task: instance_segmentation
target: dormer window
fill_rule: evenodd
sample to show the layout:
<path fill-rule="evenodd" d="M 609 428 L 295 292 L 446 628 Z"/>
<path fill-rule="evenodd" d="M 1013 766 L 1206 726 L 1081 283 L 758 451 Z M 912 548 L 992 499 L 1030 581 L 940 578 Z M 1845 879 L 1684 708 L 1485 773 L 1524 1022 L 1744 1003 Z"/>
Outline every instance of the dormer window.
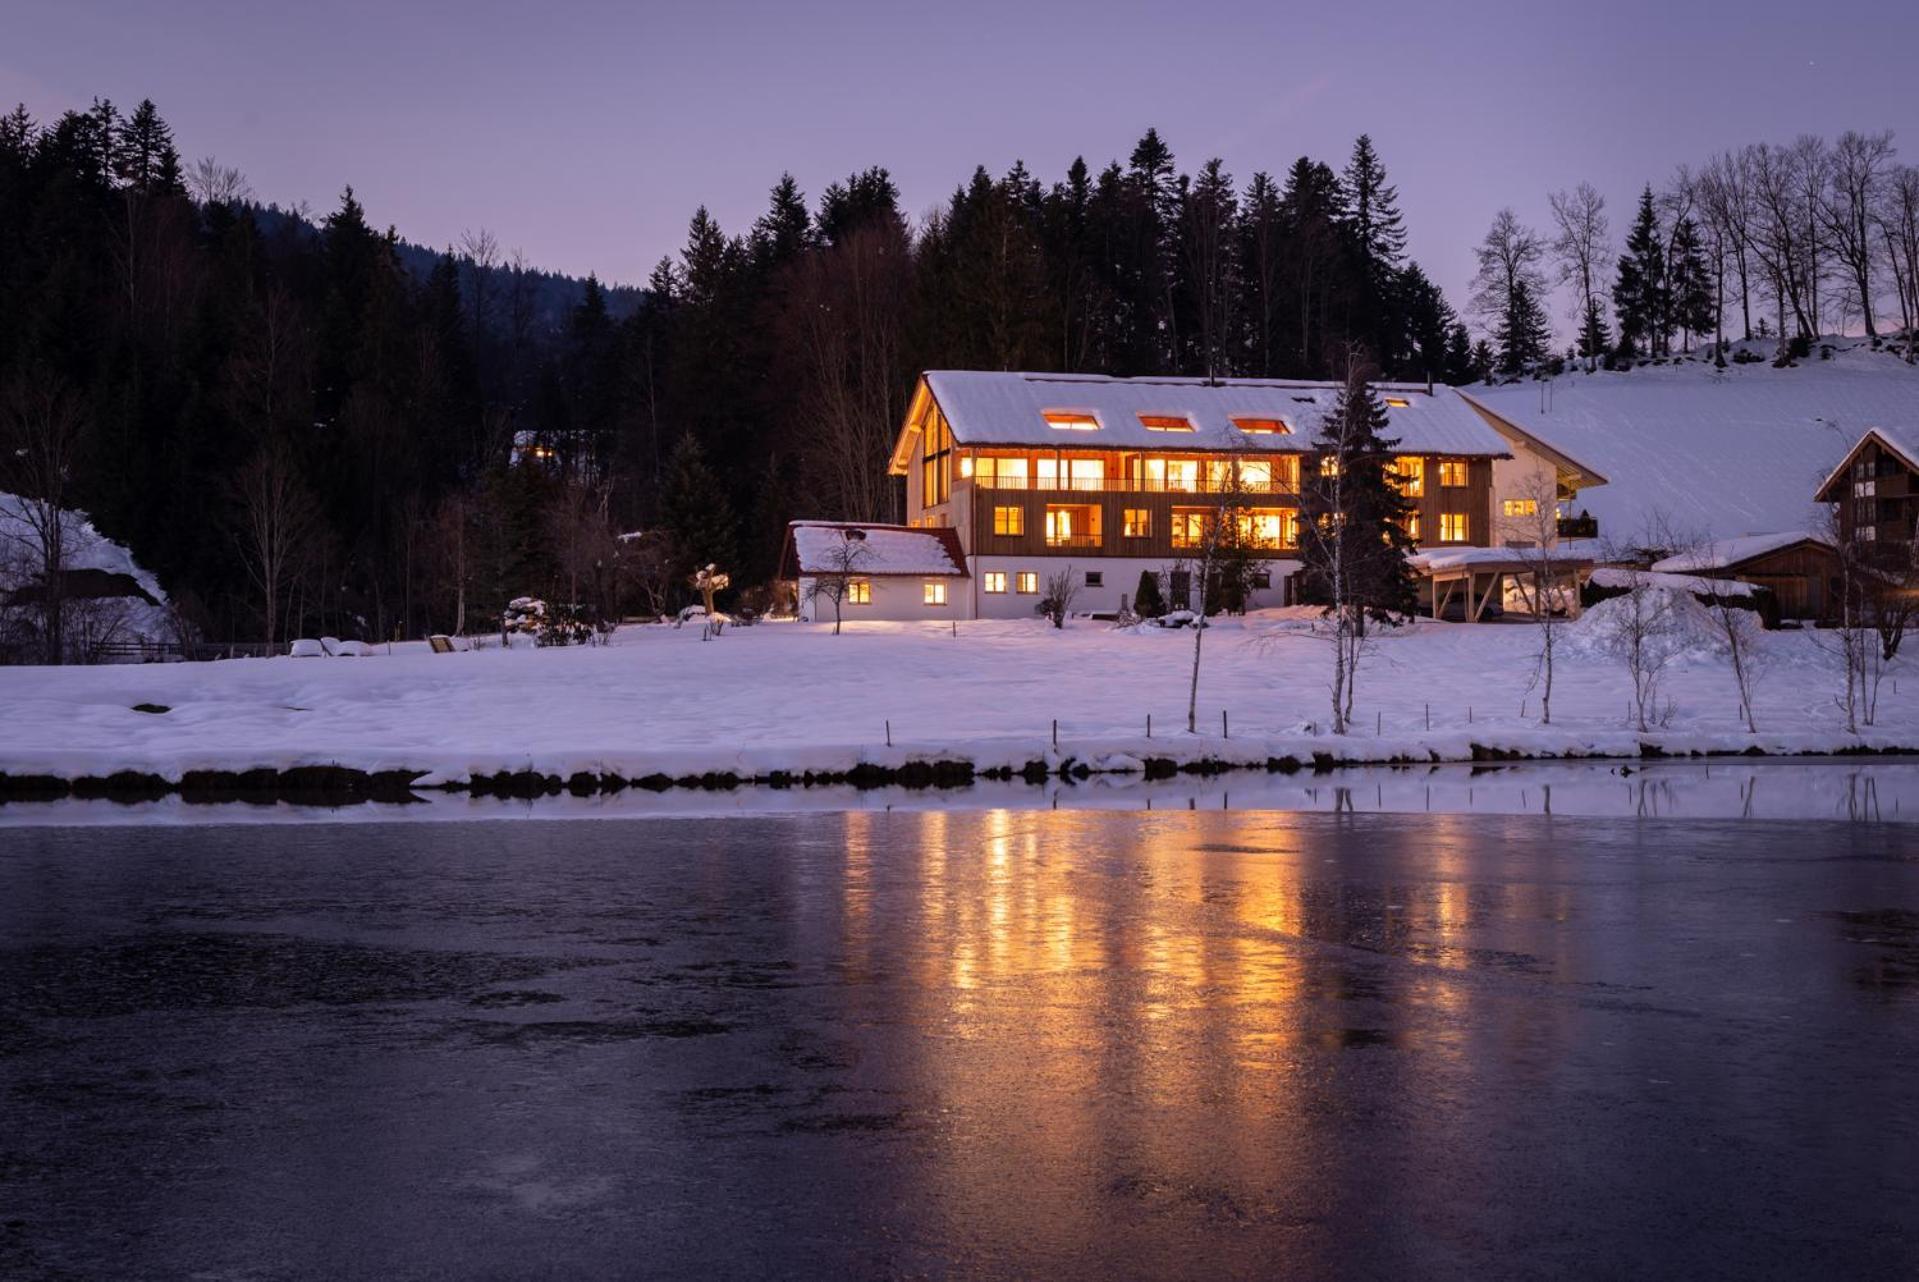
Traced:
<path fill-rule="evenodd" d="M 1141 424 L 1148 430 L 1162 432 L 1181 432 L 1190 433 L 1196 430 L 1191 420 L 1184 416 L 1140 413 L 1138 417 Z"/>
<path fill-rule="evenodd" d="M 1100 427 L 1098 420 L 1091 413 L 1072 411 L 1046 411 L 1043 415 L 1047 423 L 1056 430 L 1071 431 L 1097 431 Z"/>
<path fill-rule="evenodd" d="M 1233 416 L 1231 420 L 1236 428 L 1242 433 L 1252 435 L 1292 435 L 1292 430 L 1282 419 L 1271 417 Z"/>

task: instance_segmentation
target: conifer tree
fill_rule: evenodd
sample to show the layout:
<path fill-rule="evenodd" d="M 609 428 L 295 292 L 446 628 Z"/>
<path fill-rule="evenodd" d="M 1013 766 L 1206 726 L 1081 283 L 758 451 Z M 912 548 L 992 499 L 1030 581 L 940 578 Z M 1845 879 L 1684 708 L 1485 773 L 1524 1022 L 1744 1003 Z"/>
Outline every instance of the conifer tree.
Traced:
<path fill-rule="evenodd" d="M 732 573 L 737 553 L 737 521 L 724 487 L 706 462 L 705 454 L 695 437 L 685 436 L 674 451 L 662 503 L 662 523 L 673 541 L 677 570 L 683 577 L 699 566 L 715 564 L 721 572 Z"/>
<path fill-rule="evenodd" d="M 1669 288 L 1664 243 L 1650 185 L 1644 188 L 1636 217 L 1618 264 L 1613 299 L 1619 328 L 1620 354 L 1627 359 L 1639 353 L 1664 354 L 1669 344 Z"/>
<path fill-rule="evenodd" d="M 1674 228 L 1670 261 L 1670 327 L 1682 333 L 1685 347 L 1689 351 L 1697 338 L 1713 329 L 1717 320 L 1712 273 L 1706 260 L 1698 226 L 1689 218 L 1682 218 Z"/>
<path fill-rule="evenodd" d="M 1382 370 L 1396 373 L 1417 372 L 1401 369 L 1405 353 L 1404 318 L 1400 309 L 1399 269 L 1403 260 L 1406 236 L 1395 187 L 1391 185 L 1369 135 L 1360 134 L 1340 181 L 1346 199 L 1348 236 L 1355 261 L 1355 332 L 1364 340 Z"/>
<path fill-rule="evenodd" d="M 1500 372 L 1510 377 L 1519 375 L 1541 363 L 1547 358 L 1551 334 L 1545 311 L 1535 296 L 1533 282 L 1522 279 L 1517 281 L 1509 296 L 1507 310 L 1496 332 Z"/>

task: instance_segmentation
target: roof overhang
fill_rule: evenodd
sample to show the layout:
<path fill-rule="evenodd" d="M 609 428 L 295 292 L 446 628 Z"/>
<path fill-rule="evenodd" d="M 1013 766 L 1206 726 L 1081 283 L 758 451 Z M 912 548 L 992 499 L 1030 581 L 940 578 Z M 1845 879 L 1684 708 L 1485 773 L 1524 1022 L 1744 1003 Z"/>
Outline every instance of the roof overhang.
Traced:
<path fill-rule="evenodd" d="M 1899 442 L 1878 428 L 1869 428 L 1847 452 L 1840 462 L 1819 485 L 1814 494 L 1815 502 L 1834 502 L 1847 496 L 1829 493 L 1838 482 L 1842 481 L 1859 453 L 1869 442 L 1875 442 L 1897 456 L 1914 472 L 1919 472 L 1919 460 Z"/>
<path fill-rule="evenodd" d="M 1581 462 L 1485 405 L 1467 392 L 1459 390 L 1458 394 L 1484 419 L 1493 430 L 1509 441 L 1522 442 L 1531 450 L 1549 460 L 1561 474 L 1573 478 L 1569 487 L 1576 489 L 1607 484 L 1609 479 L 1596 469 Z"/>

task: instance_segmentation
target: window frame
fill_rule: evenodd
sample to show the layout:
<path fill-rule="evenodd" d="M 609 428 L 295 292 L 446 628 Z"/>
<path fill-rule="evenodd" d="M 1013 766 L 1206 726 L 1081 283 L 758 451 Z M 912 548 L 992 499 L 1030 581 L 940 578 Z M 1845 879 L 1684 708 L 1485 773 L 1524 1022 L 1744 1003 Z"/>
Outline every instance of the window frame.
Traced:
<path fill-rule="evenodd" d="M 924 606 L 945 607 L 949 602 L 949 595 L 946 581 L 942 579 L 925 579 L 922 584 L 923 589 L 922 602 Z"/>
<path fill-rule="evenodd" d="M 1015 571 L 1014 588 L 1015 595 L 1038 595 L 1038 576 L 1036 571 Z"/>

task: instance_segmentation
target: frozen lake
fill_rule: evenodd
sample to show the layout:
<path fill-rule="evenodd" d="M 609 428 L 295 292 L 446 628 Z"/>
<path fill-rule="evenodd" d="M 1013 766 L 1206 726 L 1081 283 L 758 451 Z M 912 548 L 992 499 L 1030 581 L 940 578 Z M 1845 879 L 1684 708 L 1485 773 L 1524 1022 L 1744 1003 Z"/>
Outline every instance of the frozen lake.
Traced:
<path fill-rule="evenodd" d="M 1413 804 L 1413 781 L 1290 813 L 1241 809 L 1230 779 L 1130 797 L 1111 810 L 1041 808 L 923 809 L 548 822 L 379 822 L 397 812 L 361 808 L 351 823 L 221 824 L 127 824 L 127 809 L 9 807 L 0 841 L 0 1276 L 1173 1276 L 1914 1275 L 1919 1263 L 1919 840 L 1910 824 L 1909 766 L 1883 765 L 1665 779 L 1663 812 L 1571 797 L 1646 788 L 1640 774 L 1561 784 L 1545 814 L 1535 774 L 1445 775 L 1433 814 Z M 1453 786 L 1473 790 L 1474 810 L 1444 814 Z M 31 814 L 67 816 L 75 826 L 20 827 Z"/>

